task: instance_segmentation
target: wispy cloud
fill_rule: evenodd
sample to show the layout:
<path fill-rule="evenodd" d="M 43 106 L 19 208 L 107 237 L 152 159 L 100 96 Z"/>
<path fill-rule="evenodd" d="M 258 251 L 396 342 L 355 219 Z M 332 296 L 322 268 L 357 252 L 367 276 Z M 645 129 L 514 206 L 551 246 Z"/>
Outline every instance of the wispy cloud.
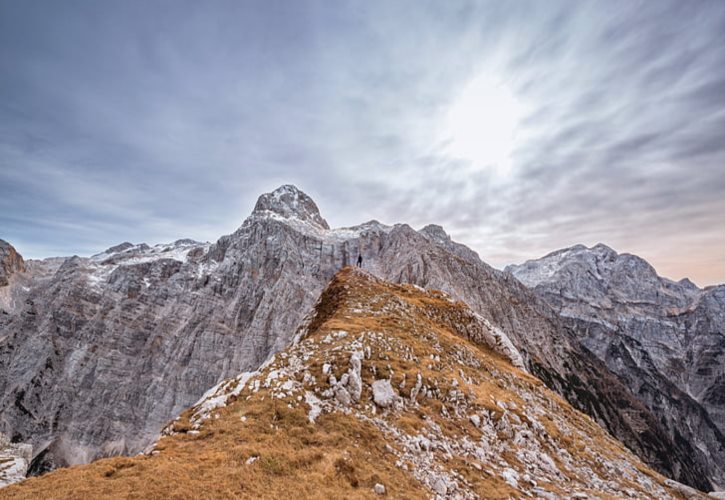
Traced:
<path fill-rule="evenodd" d="M 332 225 L 350 225 L 370 218 L 416 225 L 438 222 L 496 266 L 535 257 L 561 246 L 602 241 L 622 251 L 643 254 L 664 274 L 677 278 L 689 275 L 702 284 L 725 281 L 725 238 L 720 214 L 725 213 L 725 6 L 721 1 L 681 2 L 340 2 L 135 2 L 105 3 L 77 1 L 62 5 L 55 2 L 5 2 L 0 5 L 0 233 L 30 256 L 95 252 L 121 240 L 157 242 L 185 236 L 211 240 L 232 231 L 250 211 L 258 194 L 285 182 L 294 182 L 314 196 Z M 508 175 L 466 159 L 452 157 L 440 129 L 448 111 L 469 82 L 485 74 L 504 82 L 523 108 Z"/>

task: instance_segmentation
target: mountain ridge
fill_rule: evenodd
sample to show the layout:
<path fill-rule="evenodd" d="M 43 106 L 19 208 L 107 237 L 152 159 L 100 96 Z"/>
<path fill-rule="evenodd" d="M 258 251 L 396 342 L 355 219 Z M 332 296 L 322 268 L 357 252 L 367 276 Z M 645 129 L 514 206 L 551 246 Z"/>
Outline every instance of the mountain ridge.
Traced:
<path fill-rule="evenodd" d="M 287 186 L 279 196 L 263 195 L 264 202 L 235 232 L 209 244 L 179 240 L 173 245 L 138 245 L 91 257 L 30 262 L 28 272 L 13 276 L 26 281 L 9 286 L 16 299 L 0 320 L 4 340 L 0 348 L 0 426 L 20 440 L 32 441 L 35 453 L 31 470 L 35 473 L 104 456 L 139 452 L 154 440 L 163 425 L 226 376 L 259 367 L 272 353 L 285 349 L 293 339 L 293 332 L 337 270 L 354 262 L 360 253 L 366 270 L 389 281 L 439 289 L 464 302 L 512 340 L 528 368 L 578 408 L 585 411 L 658 470 L 706 490 L 710 485 L 688 443 L 670 439 L 657 421 L 590 351 L 580 346 L 574 331 L 564 325 L 548 304 L 508 274 L 492 268 L 434 226 L 417 232 L 405 224 L 387 226 L 374 221 L 350 228 L 327 229 L 314 217 L 320 213 Z"/>
<path fill-rule="evenodd" d="M 537 379 L 515 366 L 517 356 L 494 337 L 492 327 L 464 304 L 441 292 L 384 282 L 363 271 L 347 267 L 335 275 L 296 334 L 294 343 L 257 369 L 221 382 L 166 427 L 163 436 L 145 456 L 102 460 L 90 465 L 59 470 L 6 489 L 7 498 L 80 494 L 97 498 L 127 496 L 140 491 L 151 497 L 278 498 L 282 496 L 367 498 L 388 495 L 401 498 L 507 498 L 524 495 L 542 498 L 602 496 L 655 496 L 659 498 L 705 498 L 700 494 L 653 472 L 585 415 L 579 413 Z"/>

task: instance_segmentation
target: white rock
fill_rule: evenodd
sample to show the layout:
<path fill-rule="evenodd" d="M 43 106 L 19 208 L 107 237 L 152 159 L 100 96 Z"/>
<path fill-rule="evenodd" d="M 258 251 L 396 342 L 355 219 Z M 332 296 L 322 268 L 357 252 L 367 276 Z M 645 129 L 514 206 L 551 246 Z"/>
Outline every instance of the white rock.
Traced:
<path fill-rule="evenodd" d="M 373 394 L 373 399 L 376 405 L 382 408 L 387 408 L 394 404 L 395 401 L 398 397 L 388 379 L 381 379 L 373 382 L 372 386 Z"/>
<path fill-rule="evenodd" d="M 476 427 L 480 427 L 481 421 L 480 416 L 473 414 L 475 415 L 470 416 L 469 419 L 472 424 Z"/>
<path fill-rule="evenodd" d="M 280 389 L 284 391 L 290 391 L 294 389 L 297 384 L 294 380 L 287 380 L 281 385 Z"/>
<path fill-rule="evenodd" d="M 335 397 L 338 402 L 344 406 L 349 406 L 352 400 L 351 396 L 347 389 L 341 386 L 337 386 L 335 390 Z"/>
<path fill-rule="evenodd" d="M 417 440 L 417 443 L 421 450 L 428 451 L 431 449 L 432 444 L 430 440 L 423 436 L 419 436 Z"/>
<path fill-rule="evenodd" d="M 250 465 L 252 464 L 259 459 L 259 456 L 251 456 L 245 461 L 246 465 Z"/>
<path fill-rule="evenodd" d="M 379 495 L 383 495 L 386 493 L 386 489 L 384 485 L 379 483 L 376 483 L 373 489 L 375 493 Z"/>
<path fill-rule="evenodd" d="M 350 361 L 350 368 L 347 374 L 348 375 L 347 384 L 347 389 L 353 401 L 358 403 L 362 392 L 362 381 L 361 376 L 363 354 L 359 352 L 355 352 L 351 354 Z"/>
<path fill-rule="evenodd" d="M 422 377 L 420 373 L 418 373 L 416 377 L 416 383 L 414 387 L 412 389 L 410 395 L 410 400 L 415 401 L 419 392 L 420 392 L 422 385 Z"/>
<path fill-rule="evenodd" d="M 448 491 L 448 488 L 445 482 L 442 478 L 439 478 L 433 485 L 433 490 L 437 493 L 442 496 L 446 495 Z"/>
<path fill-rule="evenodd" d="M 518 488 L 518 484 L 519 474 L 514 470 L 510 468 L 506 468 L 501 474 L 502 477 L 505 481 L 509 485 L 514 488 Z"/>
<path fill-rule="evenodd" d="M 305 401 L 310 407 L 308 414 L 308 420 L 312 423 L 314 423 L 317 417 L 322 413 L 322 409 L 321 402 L 312 392 L 306 390 L 305 397 Z"/>

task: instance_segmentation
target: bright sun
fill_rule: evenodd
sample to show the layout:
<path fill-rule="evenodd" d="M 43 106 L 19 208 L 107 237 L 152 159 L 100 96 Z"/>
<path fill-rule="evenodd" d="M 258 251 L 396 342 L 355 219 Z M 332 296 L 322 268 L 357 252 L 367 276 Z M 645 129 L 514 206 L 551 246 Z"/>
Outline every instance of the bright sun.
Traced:
<path fill-rule="evenodd" d="M 447 115 L 444 133 L 449 145 L 448 153 L 454 157 L 470 161 L 474 168 L 492 167 L 501 174 L 510 171 L 510 158 L 518 125 L 522 117 L 522 107 L 510 90 L 503 84 L 486 76 L 480 76 L 468 83 L 454 102 Z"/>

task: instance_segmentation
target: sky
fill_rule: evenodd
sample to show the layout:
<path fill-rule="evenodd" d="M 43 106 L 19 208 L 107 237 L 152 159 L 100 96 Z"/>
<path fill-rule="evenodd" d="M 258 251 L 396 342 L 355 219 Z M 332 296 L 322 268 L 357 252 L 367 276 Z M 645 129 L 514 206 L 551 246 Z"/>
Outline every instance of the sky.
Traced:
<path fill-rule="evenodd" d="M 96 253 L 122 241 L 160 243 L 187 237 L 211 241 L 234 231 L 250 213 L 258 196 L 290 182 L 311 195 L 333 228 L 376 219 L 386 223 L 405 222 L 416 228 L 435 222 L 495 267 L 535 258 L 562 247 L 603 242 L 618 251 L 638 254 L 652 263 L 660 274 L 677 280 L 687 276 L 701 286 L 725 282 L 725 2 L 719 0 L 581 1 L 283 1 L 31 1 L 0 0 L 0 234 L 27 258 Z"/>

